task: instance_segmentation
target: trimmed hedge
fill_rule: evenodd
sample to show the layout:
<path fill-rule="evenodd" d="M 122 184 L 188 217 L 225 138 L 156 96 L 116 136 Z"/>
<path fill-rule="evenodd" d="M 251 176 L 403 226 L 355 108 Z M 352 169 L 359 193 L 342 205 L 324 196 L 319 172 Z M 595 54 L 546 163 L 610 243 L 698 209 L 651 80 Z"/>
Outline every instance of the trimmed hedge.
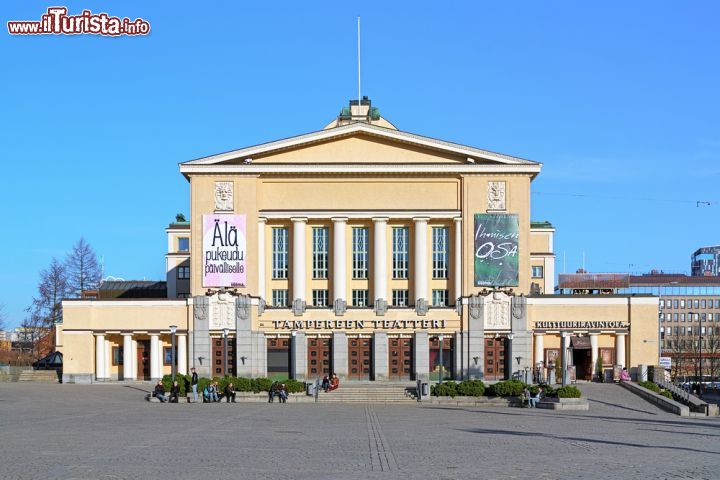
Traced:
<path fill-rule="evenodd" d="M 654 392 L 660 394 L 661 390 L 659 386 L 653 382 L 649 381 L 643 381 L 638 383 L 638 385 Z"/>
<path fill-rule="evenodd" d="M 431 396 L 447 396 L 451 397 L 460 396 L 472 396 L 477 397 L 482 396 L 485 392 L 486 386 L 481 380 L 468 380 L 458 383 L 451 381 L 446 382 L 439 384 L 431 385 Z"/>
<path fill-rule="evenodd" d="M 580 390 L 576 387 L 571 385 L 567 385 L 557 389 L 557 398 L 580 398 L 582 394 Z"/>
<path fill-rule="evenodd" d="M 518 396 L 522 394 L 527 385 L 519 380 L 504 380 L 506 381 L 501 381 L 489 386 L 488 391 L 489 395 L 504 397 L 511 396 Z"/>
<path fill-rule="evenodd" d="M 207 385 L 212 381 L 217 381 L 219 389 L 222 392 L 229 383 L 233 383 L 236 391 L 241 392 L 252 392 L 256 393 L 269 391 L 273 381 L 267 378 L 250 378 L 225 376 L 212 378 L 200 377 L 198 380 L 198 392 L 202 392 Z M 180 388 L 180 395 L 185 395 L 191 391 L 191 375 L 177 375 L 176 379 Z M 305 383 L 295 380 L 289 379 L 282 381 L 286 386 L 289 393 L 299 393 L 305 391 Z M 172 379 L 171 375 L 166 375 L 161 379 L 166 392 L 169 392 L 172 385 Z"/>

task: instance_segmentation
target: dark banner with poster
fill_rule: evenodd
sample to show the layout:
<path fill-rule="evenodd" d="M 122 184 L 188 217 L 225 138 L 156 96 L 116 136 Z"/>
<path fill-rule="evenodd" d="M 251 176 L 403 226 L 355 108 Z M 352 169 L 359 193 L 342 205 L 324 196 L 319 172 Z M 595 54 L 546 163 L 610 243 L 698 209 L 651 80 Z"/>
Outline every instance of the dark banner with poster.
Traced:
<path fill-rule="evenodd" d="M 518 286 L 518 259 L 519 218 L 517 214 L 475 214 L 474 257 L 474 285 L 491 287 L 510 286 Z"/>

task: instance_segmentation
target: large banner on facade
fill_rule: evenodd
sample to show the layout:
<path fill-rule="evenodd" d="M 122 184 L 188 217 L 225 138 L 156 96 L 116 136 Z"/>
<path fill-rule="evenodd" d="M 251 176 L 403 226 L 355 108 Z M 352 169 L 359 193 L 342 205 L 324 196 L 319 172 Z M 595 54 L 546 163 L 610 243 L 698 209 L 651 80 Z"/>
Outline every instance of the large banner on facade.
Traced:
<path fill-rule="evenodd" d="M 518 286 L 518 259 L 519 218 L 517 214 L 475 214 L 474 257 L 474 286 Z"/>
<path fill-rule="evenodd" d="M 246 250 L 246 215 L 224 214 L 209 214 L 203 216 L 203 287 L 246 287 L 246 266 L 245 262 Z"/>

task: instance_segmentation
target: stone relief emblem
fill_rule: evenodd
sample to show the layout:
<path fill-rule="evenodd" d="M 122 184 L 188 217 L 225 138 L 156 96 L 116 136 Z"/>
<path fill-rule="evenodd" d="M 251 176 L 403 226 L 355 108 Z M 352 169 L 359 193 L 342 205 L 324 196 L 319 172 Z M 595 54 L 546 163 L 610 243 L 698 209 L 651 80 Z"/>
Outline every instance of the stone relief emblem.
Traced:
<path fill-rule="evenodd" d="M 215 210 L 222 211 L 234 211 L 233 200 L 233 182 L 215 182 Z"/>
<path fill-rule="evenodd" d="M 211 298 L 211 303 L 209 329 L 222 329 L 224 328 L 235 329 L 235 299 L 231 294 L 222 292 Z"/>
<path fill-rule="evenodd" d="M 488 210 L 506 210 L 506 182 L 502 181 L 492 181 L 488 183 Z"/>
<path fill-rule="evenodd" d="M 511 298 L 503 292 L 496 291 L 485 297 L 485 329 L 497 330 L 510 329 Z"/>

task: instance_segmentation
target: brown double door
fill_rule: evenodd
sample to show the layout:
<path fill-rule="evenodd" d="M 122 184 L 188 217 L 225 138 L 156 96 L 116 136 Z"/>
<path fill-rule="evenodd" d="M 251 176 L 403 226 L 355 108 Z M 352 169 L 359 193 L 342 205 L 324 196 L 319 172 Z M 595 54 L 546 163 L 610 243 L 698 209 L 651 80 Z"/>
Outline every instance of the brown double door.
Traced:
<path fill-rule="evenodd" d="M 150 340 L 137 340 L 137 380 L 150 380 L 150 376 L 151 372 L 150 367 Z"/>
<path fill-rule="evenodd" d="M 505 378 L 506 357 L 505 356 L 505 340 L 504 336 L 499 338 L 485 338 L 485 347 L 484 378 L 488 380 L 501 380 Z"/>
<path fill-rule="evenodd" d="M 309 338 L 307 347 L 308 357 L 308 378 L 318 377 L 322 377 L 326 375 L 330 376 L 332 374 L 331 367 L 331 338 Z"/>
<path fill-rule="evenodd" d="M 413 342 L 412 338 L 388 338 L 389 365 L 388 374 L 390 380 L 411 380 L 413 371 Z"/>
<path fill-rule="evenodd" d="M 227 375 L 232 376 L 236 376 L 235 353 L 235 339 L 230 337 L 227 340 L 227 371 L 225 371 L 225 357 L 224 338 L 213 338 L 212 340 L 213 376 L 222 376 Z"/>
<path fill-rule="evenodd" d="M 371 338 L 348 338 L 348 378 L 356 380 L 369 380 L 371 373 Z"/>

